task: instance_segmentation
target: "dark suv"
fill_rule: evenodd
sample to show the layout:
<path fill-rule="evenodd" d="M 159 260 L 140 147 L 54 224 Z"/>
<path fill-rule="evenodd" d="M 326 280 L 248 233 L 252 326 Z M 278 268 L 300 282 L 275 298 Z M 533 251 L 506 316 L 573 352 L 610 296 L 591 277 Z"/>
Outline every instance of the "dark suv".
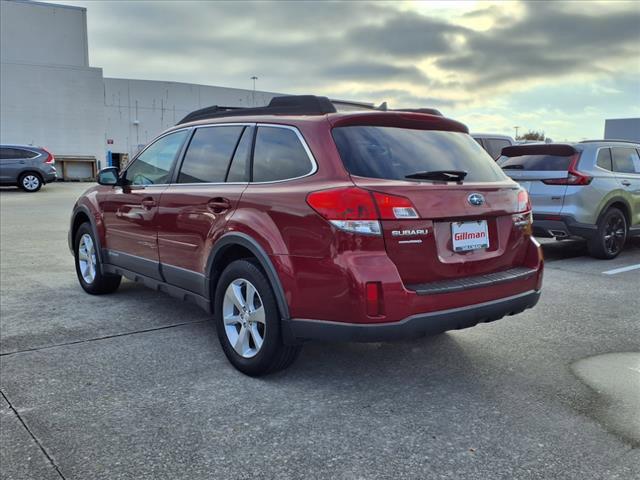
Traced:
<path fill-rule="evenodd" d="M 99 184 L 81 196 L 73 209 L 69 239 L 80 284 L 88 293 L 101 294 L 116 291 L 123 276 L 197 304 L 213 314 L 222 346 L 232 365 L 248 375 L 258 375 L 284 368 L 295 359 L 304 340 L 377 341 L 444 332 L 502 318 L 534 306 L 539 298 L 543 265 L 540 247 L 531 235 L 531 208 L 526 191 L 513 182 L 469 135 L 465 126 L 455 121 L 417 111 L 371 111 L 339 113 L 324 96 L 276 97 L 267 108 L 225 111 L 214 107 L 195 112 L 152 142 L 119 175 L 113 167 L 99 172 Z"/>

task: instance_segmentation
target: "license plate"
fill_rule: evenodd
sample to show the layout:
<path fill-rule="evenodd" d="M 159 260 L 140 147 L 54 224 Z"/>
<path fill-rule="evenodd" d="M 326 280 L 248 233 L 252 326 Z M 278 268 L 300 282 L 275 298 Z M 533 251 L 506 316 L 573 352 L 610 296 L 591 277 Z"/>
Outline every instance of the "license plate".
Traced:
<path fill-rule="evenodd" d="M 453 249 L 457 252 L 488 248 L 489 244 L 488 228 L 486 219 L 477 221 L 463 222 L 452 222 L 452 229 Z"/>

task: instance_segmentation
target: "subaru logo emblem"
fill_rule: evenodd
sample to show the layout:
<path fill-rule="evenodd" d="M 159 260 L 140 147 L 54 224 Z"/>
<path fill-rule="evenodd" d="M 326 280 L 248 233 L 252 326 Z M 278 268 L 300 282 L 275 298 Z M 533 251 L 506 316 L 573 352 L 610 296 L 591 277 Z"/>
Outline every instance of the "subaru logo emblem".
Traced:
<path fill-rule="evenodd" d="M 468 196 L 468 201 L 471 205 L 478 206 L 483 205 L 485 201 L 484 196 L 478 193 L 473 193 Z"/>

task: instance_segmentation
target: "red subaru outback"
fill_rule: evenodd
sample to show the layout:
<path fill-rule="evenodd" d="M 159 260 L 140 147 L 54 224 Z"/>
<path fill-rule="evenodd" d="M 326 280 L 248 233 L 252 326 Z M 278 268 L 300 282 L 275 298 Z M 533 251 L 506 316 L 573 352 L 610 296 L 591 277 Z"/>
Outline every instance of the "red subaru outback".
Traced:
<path fill-rule="evenodd" d="M 228 111 L 214 107 L 194 112 L 149 144 L 121 173 L 110 167 L 99 172 L 99 184 L 79 197 L 72 214 L 69 242 L 74 255 L 79 283 L 91 295 L 115 292 L 123 276 L 182 299 L 191 300 L 213 314 L 222 348 L 232 364 L 245 374 L 260 375 L 290 366 L 306 340 L 355 341 L 381 341 L 459 329 L 518 313 L 537 304 L 541 288 L 543 264 L 540 246 L 531 235 L 531 208 L 526 192 L 507 177 L 460 123 L 438 115 L 412 111 L 381 111 L 339 112 L 324 96 L 276 97 L 268 107 Z"/>

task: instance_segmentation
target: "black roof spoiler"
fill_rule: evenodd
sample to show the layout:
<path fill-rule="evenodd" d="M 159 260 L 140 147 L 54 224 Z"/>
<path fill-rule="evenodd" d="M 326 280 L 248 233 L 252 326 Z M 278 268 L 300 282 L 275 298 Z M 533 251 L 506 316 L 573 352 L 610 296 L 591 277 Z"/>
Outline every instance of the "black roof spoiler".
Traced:
<path fill-rule="evenodd" d="M 522 145 L 516 145 L 505 147 L 502 150 L 501 154 L 508 157 L 513 157 L 527 155 L 543 155 L 566 156 L 576 155 L 577 151 L 573 146 L 566 144 L 524 144 Z"/>

